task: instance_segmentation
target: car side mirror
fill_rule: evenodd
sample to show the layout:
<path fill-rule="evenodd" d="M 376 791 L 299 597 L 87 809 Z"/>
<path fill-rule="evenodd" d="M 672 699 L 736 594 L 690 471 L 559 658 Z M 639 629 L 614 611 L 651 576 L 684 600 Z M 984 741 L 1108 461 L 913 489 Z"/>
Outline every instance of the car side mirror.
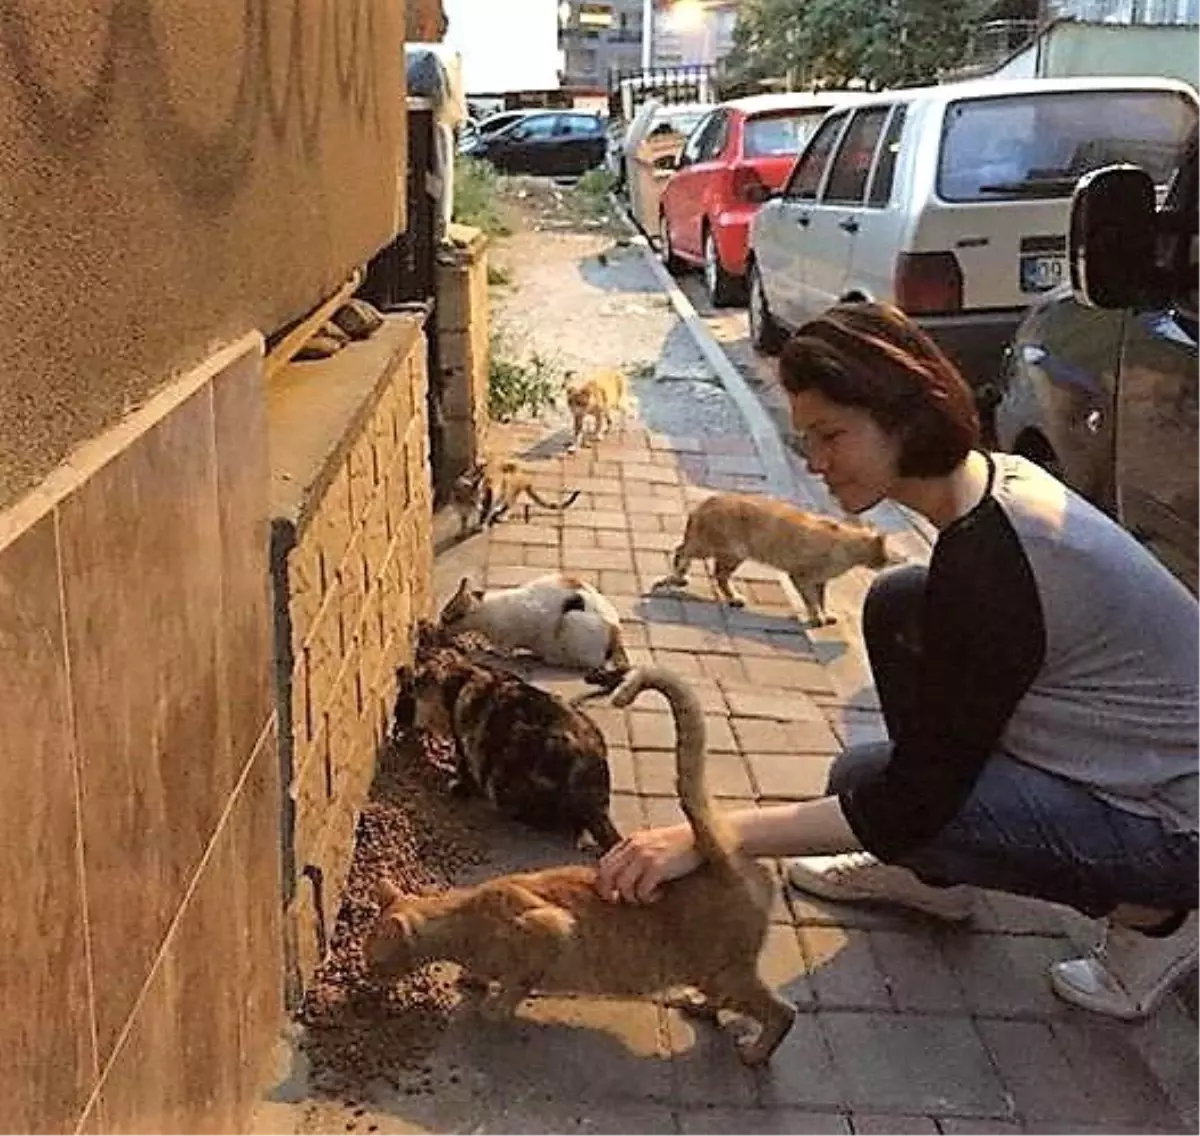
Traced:
<path fill-rule="evenodd" d="M 1167 280 L 1157 263 L 1156 250 L 1159 217 L 1153 180 L 1141 168 L 1131 165 L 1115 165 L 1094 171 L 1080 178 L 1072 198 L 1069 231 L 1069 256 L 1072 288 L 1077 301 L 1090 307 L 1110 309 L 1155 307 L 1167 304 Z"/>

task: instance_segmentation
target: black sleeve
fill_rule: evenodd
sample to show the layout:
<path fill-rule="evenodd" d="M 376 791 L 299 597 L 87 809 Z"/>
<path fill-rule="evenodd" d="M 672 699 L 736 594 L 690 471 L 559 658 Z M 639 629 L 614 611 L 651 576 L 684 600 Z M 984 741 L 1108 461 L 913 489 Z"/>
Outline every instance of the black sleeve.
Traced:
<path fill-rule="evenodd" d="M 931 559 L 923 615 L 917 703 L 904 735 L 893 739 L 893 756 L 881 775 L 839 795 L 847 820 L 863 847 L 885 861 L 894 860 L 930 840 L 953 818 L 967 798 L 1015 708 L 1042 667 L 1045 653 L 1045 632 L 1040 599 L 1033 573 L 1018 536 L 1001 507 L 992 499 L 940 536 Z"/>

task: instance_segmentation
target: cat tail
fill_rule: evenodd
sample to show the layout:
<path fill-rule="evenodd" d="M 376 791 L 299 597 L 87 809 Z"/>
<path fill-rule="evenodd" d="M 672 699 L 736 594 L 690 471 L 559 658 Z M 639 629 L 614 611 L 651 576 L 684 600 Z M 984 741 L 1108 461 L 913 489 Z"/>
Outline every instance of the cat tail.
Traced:
<path fill-rule="evenodd" d="M 703 709 L 693 690 L 681 677 L 666 669 L 655 667 L 639 667 L 630 671 L 613 695 L 612 702 L 617 707 L 629 706 L 645 689 L 655 690 L 664 695 L 671 707 L 676 733 L 677 788 L 681 806 L 692 828 L 696 849 L 702 860 L 716 867 L 738 871 L 734 862 L 735 842 L 731 829 L 715 814 L 707 789 L 705 773 L 706 759 L 706 733 Z"/>
<path fill-rule="evenodd" d="M 525 486 L 525 491 L 534 502 L 541 507 L 553 511 L 560 511 L 564 510 L 574 503 L 580 495 L 580 489 L 569 490 L 560 501 L 552 501 L 540 495 L 533 486 Z"/>

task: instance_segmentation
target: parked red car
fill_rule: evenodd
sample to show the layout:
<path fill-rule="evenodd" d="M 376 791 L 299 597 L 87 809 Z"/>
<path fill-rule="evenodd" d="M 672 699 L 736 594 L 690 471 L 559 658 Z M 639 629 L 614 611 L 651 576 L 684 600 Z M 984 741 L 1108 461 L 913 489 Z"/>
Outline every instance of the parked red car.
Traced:
<path fill-rule="evenodd" d="M 660 257 L 672 272 L 689 265 L 703 266 L 707 293 L 714 306 L 743 302 L 749 222 L 761 202 L 782 186 L 798 154 L 828 110 L 861 97 L 846 91 L 757 95 L 720 103 L 689 134 L 661 196 L 658 231 Z"/>

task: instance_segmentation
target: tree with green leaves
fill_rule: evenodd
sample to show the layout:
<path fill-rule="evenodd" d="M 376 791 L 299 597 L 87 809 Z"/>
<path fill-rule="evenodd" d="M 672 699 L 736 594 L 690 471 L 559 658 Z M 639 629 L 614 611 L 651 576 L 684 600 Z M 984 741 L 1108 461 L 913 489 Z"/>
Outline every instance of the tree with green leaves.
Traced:
<path fill-rule="evenodd" d="M 786 78 L 792 87 L 841 87 L 854 80 L 874 89 L 936 82 L 939 74 L 964 62 L 973 30 L 995 6 L 994 0 L 744 0 L 735 31 L 735 46 L 728 63 L 735 74 L 748 79 Z"/>

